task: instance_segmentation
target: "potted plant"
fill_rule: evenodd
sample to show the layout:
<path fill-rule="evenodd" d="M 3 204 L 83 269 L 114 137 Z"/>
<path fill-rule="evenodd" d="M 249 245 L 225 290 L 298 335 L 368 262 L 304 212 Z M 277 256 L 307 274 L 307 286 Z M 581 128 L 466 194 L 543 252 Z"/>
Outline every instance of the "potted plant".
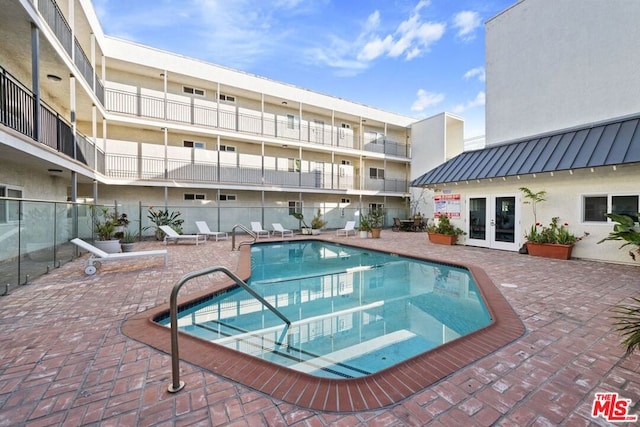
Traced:
<path fill-rule="evenodd" d="M 153 206 L 149 206 L 147 218 L 151 221 L 153 225 L 147 226 L 141 230 L 145 231 L 149 229 L 154 229 L 154 233 L 156 240 L 164 240 L 164 234 L 160 227 L 160 226 L 167 225 L 174 229 L 178 234 L 182 234 L 182 225 L 185 221 L 178 217 L 182 214 L 178 211 L 173 211 L 171 212 L 167 209 L 163 210 L 161 209 L 155 210 Z"/>
<path fill-rule="evenodd" d="M 322 219 L 321 211 L 322 210 L 318 209 L 316 214 L 312 220 L 311 223 L 312 234 L 316 235 L 320 234 L 320 230 L 325 226 L 326 226 L 327 222 Z"/>
<path fill-rule="evenodd" d="M 138 240 L 138 234 L 129 230 L 125 230 L 120 240 L 122 252 L 132 252 L 134 247 L 135 242 Z"/>
<path fill-rule="evenodd" d="M 293 216 L 301 222 L 302 222 L 301 230 L 301 234 L 305 235 L 309 235 L 312 234 L 312 228 L 308 226 L 304 220 L 304 215 L 300 212 L 293 212 L 291 215 Z"/>
<path fill-rule="evenodd" d="M 382 228 L 384 219 L 384 211 L 381 209 L 370 209 L 368 216 L 368 220 L 370 227 L 371 231 L 371 238 L 380 238 Z"/>
<path fill-rule="evenodd" d="M 362 215 L 358 226 L 357 229 L 359 233 L 360 238 L 367 238 L 369 234 L 370 231 L 371 233 L 371 226 L 368 218 L 366 215 Z"/>
<path fill-rule="evenodd" d="M 531 227 L 529 233 L 525 235 L 527 252 L 531 255 L 559 259 L 570 259 L 574 244 L 589 235 L 585 231 L 584 235 L 579 237 L 568 231 L 568 223 L 559 224 L 559 217 L 553 217 L 549 226 L 544 226 L 538 222 Z"/>
<path fill-rule="evenodd" d="M 92 218 L 94 230 L 98 237 L 98 241 L 94 242 L 96 247 L 97 247 L 108 253 L 118 253 L 121 249 L 119 239 L 114 236 L 116 228 L 119 225 L 117 212 L 110 212 L 109 208 L 105 207 L 98 209 L 92 206 Z"/>
<path fill-rule="evenodd" d="M 438 216 L 435 221 L 431 221 L 427 226 L 427 232 L 430 243 L 452 245 L 457 242 L 458 236 L 466 234 L 463 230 L 451 223 L 449 217 L 445 215 Z"/>
<path fill-rule="evenodd" d="M 525 200 L 522 204 L 530 204 L 532 207 L 532 211 L 534 219 L 534 224 L 538 224 L 537 217 L 537 204 L 545 201 L 546 191 L 542 190 L 537 192 L 534 192 L 526 187 L 520 187 L 519 189 L 523 194 Z M 527 254 L 527 246 L 526 241 L 518 251 L 523 254 Z"/>

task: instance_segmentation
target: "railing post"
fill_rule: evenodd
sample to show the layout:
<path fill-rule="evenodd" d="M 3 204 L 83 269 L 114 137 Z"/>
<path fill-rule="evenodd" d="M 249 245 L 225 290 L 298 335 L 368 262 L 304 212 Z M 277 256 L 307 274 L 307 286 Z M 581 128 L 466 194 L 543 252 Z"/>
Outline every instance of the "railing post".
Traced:
<path fill-rule="evenodd" d="M 185 385 L 184 381 L 180 381 L 179 366 L 178 327 L 178 322 L 177 318 L 178 310 L 177 298 L 180 288 L 188 281 L 197 277 L 219 271 L 222 272 L 232 279 L 237 285 L 241 287 L 265 306 L 282 320 L 284 321 L 287 326 L 291 325 L 290 320 L 258 294 L 236 275 L 226 268 L 221 266 L 218 266 L 192 272 L 187 274 L 180 279 L 173 288 L 170 297 L 170 320 L 172 372 L 172 382 L 168 387 L 169 393 L 175 393 L 183 389 Z"/>

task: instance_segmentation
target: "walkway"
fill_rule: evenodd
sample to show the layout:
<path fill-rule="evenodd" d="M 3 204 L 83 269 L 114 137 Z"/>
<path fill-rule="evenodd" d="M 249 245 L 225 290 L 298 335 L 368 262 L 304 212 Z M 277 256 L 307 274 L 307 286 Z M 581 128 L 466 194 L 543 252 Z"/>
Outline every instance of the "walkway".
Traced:
<path fill-rule="evenodd" d="M 476 264 L 485 270 L 525 323 L 527 330 L 522 338 L 395 405 L 381 410 L 353 413 L 331 413 L 309 410 L 285 403 L 181 361 L 181 374 L 188 386 L 178 394 L 168 394 L 167 387 L 171 380 L 170 356 L 124 336 L 120 330 L 125 320 L 138 313 L 167 302 L 172 285 L 185 273 L 213 265 L 223 265 L 236 270 L 239 253 L 230 251 L 230 241 L 210 242 L 198 246 L 186 244 L 169 245 L 169 268 L 154 258 L 129 260 L 119 265 L 105 263 L 99 274 L 89 277 L 83 274 L 83 260 L 76 260 L 0 298 L 0 426 L 52 426 L 101 425 L 144 426 L 196 425 L 269 426 L 476 426 L 556 426 L 608 425 L 603 418 L 593 419 L 590 415 L 595 392 L 615 392 L 632 401 L 631 413 L 640 414 L 640 353 L 625 357 L 618 335 L 612 332 L 610 307 L 640 293 L 639 266 L 615 265 L 576 260 L 560 261 L 471 247 L 430 245 L 424 233 L 395 233 L 385 229 L 381 239 L 331 238 L 381 248 Z M 195 279 L 180 292 L 185 296 L 201 292 L 210 281 L 223 283 L 224 275 Z M 156 242 L 144 242 L 139 249 L 159 248 Z"/>

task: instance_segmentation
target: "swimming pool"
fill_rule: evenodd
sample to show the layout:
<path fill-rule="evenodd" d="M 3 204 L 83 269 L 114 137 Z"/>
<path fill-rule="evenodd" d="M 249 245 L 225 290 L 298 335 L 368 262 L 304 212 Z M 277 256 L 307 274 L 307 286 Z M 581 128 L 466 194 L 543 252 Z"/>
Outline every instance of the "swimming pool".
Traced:
<path fill-rule="evenodd" d="M 319 239 L 331 241 L 337 240 L 345 247 L 396 247 L 394 254 L 460 267 L 470 272 L 492 318 L 491 324 L 459 339 L 454 340 L 373 374 L 352 378 L 332 378 L 313 376 L 305 372 L 289 369 L 260 358 L 248 355 L 188 334 L 180 333 L 180 369 L 188 391 L 191 383 L 205 381 L 215 383 L 215 376 L 221 376 L 274 399 L 304 408 L 333 412 L 369 411 L 387 407 L 424 390 L 431 385 L 488 356 L 523 335 L 525 331 L 523 323 L 483 269 L 465 260 L 473 256 L 474 249 L 460 247 L 447 254 L 446 259 L 436 256 L 443 250 L 433 251 L 426 239 L 415 240 L 405 249 L 398 248 L 398 243 L 402 244 L 403 232 L 391 238 L 379 239 L 336 238 L 320 236 Z M 169 303 L 145 310 L 125 320 L 120 328 L 124 335 L 165 353 L 168 359 L 171 352 L 171 330 L 155 321 L 169 315 Z M 186 309 L 236 286 L 231 279 L 212 281 L 200 291 L 192 292 L 179 300 L 180 309 Z M 236 275 L 246 281 L 258 271 L 251 269 L 251 246 L 242 246 L 232 268 Z M 208 244 L 207 251 L 229 251 L 224 242 Z M 189 268 L 183 265 L 174 265 L 170 262 L 169 268 Z M 425 253 L 432 253 L 428 260 Z M 183 246 L 174 250 L 186 250 Z"/>
<path fill-rule="evenodd" d="M 355 378 L 373 374 L 487 326 L 492 320 L 470 272 L 465 268 L 316 240 L 253 244 L 251 251 L 251 277 L 247 284 L 291 321 L 290 327 L 242 288 L 236 287 L 191 305 L 179 313 L 178 324 L 181 331 L 222 346 L 313 376 L 329 378 Z M 159 318 L 158 323 L 169 326 L 169 318 Z"/>

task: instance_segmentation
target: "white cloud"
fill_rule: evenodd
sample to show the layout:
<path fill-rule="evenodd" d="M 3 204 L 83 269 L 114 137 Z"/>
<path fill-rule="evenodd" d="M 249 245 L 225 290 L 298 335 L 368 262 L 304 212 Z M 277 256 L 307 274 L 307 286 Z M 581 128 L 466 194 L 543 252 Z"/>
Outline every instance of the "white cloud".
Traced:
<path fill-rule="evenodd" d="M 335 68 L 339 65 L 352 67 L 351 70 L 342 70 L 342 73 L 357 73 L 367 68 L 372 61 L 382 57 L 396 58 L 401 57 L 408 61 L 421 55 L 428 51 L 434 43 L 441 39 L 446 29 L 446 23 L 424 21 L 419 12 L 430 5 L 430 0 L 420 0 L 411 12 L 409 17 L 398 24 L 393 32 L 386 34 L 380 30 L 382 22 L 381 12 L 377 10 L 369 14 L 360 31 L 353 41 L 349 41 L 333 36 L 330 43 L 326 47 L 311 49 L 309 52 L 312 60 Z"/>
<path fill-rule="evenodd" d="M 477 107 L 484 106 L 486 98 L 485 92 L 479 92 L 474 99 L 462 104 L 459 104 L 453 107 L 452 112 L 456 114 L 459 114 L 470 109 Z"/>
<path fill-rule="evenodd" d="M 423 89 L 419 89 L 417 93 L 417 98 L 412 105 L 411 108 L 412 111 L 421 112 L 428 108 L 439 104 L 445 99 L 445 95 L 441 93 L 434 93 L 428 92 Z"/>
<path fill-rule="evenodd" d="M 485 80 L 485 68 L 481 66 L 470 69 L 466 72 L 463 77 L 466 80 L 478 77 L 477 78 L 479 81 L 484 82 Z"/>
<path fill-rule="evenodd" d="M 394 33 L 386 35 L 384 39 L 378 35 L 374 36 L 372 40 L 365 44 L 358 55 L 358 58 L 372 60 L 379 56 L 386 55 L 390 57 L 394 57 L 404 56 L 406 60 L 410 60 L 428 50 L 432 44 L 440 39 L 444 33 L 446 25 L 442 23 L 428 22 L 423 22 L 420 15 L 415 10 L 410 17 L 400 23 Z M 375 50 L 378 56 L 372 56 L 370 53 Z M 416 8 L 419 11 L 422 7 L 420 2 Z"/>
<path fill-rule="evenodd" d="M 471 11 L 463 11 L 456 14 L 453 19 L 453 27 L 457 29 L 457 36 L 462 39 L 466 41 L 471 40 L 475 37 L 474 33 L 477 28 L 481 26 L 482 22 L 480 16 L 477 12 Z"/>

